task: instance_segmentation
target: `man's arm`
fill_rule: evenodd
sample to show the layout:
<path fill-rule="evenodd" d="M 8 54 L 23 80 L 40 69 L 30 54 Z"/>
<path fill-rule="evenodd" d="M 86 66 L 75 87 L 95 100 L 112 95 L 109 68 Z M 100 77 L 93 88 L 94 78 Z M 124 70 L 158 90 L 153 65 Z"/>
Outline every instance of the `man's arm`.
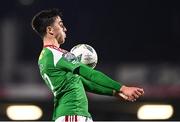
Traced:
<path fill-rule="evenodd" d="M 138 98 L 144 94 L 144 90 L 142 88 L 134 87 L 128 87 L 124 85 L 123 85 L 116 81 L 112 79 L 103 73 L 101 72 L 88 67 L 89 66 L 83 65 L 81 65 L 73 71 L 76 73 L 77 73 L 88 80 L 89 80 L 104 87 L 111 88 L 109 89 L 114 89 L 118 94 L 118 95 L 122 97 L 121 95 L 122 93 L 126 96 L 128 97 L 124 98 L 125 100 L 132 101 L 136 100 Z"/>
<path fill-rule="evenodd" d="M 88 80 L 95 83 L 100 85 L 101 86 L 109 88 L 115 90 L 118 94 L 118 95 L 122 97 L 121 94 L 123 94 L 128 97 L 123 97 L 125 100 L 132 101 L 136 100 L 139 96 L 143 95 L 144 93 L 143 89 L 136 87 L 128 87 L 112 79 L 103 73 L 99 71 L 93 69 L 83 64 L 79 63 L 73 63 L 63 58 L 60 59 L 62 60 L 59 60 L 56 66 L 62 70 L 62 69 L 68 71 L 78 74 Z"/>
<path fill-rule="evenodd" d="M 95 83 L 95 82 L 90 81 L 82 77 L 80 77 L 86 91 L 93 93 L 102 95 L 106 95 L 113 96 L 115 94 L 115 90 L 105 87 Z"/>
<path fill-rule="evenodd" d="M 99 71 L 93 69 L 85 65 L 81 65 L 74 71 L 77 73 L 88 80 L 93 81 L 91 82 L 95 82 L 95 83 L 108 88 L 113 89 L 117 91 L 119 91 L 122 86 L 122 84 L 112 79 L 103 73 Z"/>
<path fill-rule="evenodd" d="M 122 98 L 125 100 L 132 101 L 132 102 L 136 100 L 137 99 L 127 98 L 129 97 L 125 95 L 121 92 L 118 92 L 113 89 L 108 88 L 95 83 L 86 79 L 82 77 L 81 76 L 81 80 L 83 84 L 86 91 L 97 94 L 103 95 L 114 96 L 122 100 Z M 123 85 L 121 89 L 125 87 L 126 86 L 124 86 Z"/>

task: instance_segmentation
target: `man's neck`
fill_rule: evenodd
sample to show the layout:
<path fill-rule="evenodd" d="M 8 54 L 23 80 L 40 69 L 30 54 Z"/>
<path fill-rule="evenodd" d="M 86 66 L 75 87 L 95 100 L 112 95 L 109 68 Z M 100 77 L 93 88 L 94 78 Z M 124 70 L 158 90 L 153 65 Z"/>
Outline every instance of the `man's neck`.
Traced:
<path fill-rule="evenodd" d="M 54 46 L 59 47 L 60 45 L 57 41 L 56 39 L 47 38 L 47 37 L 43 39 L 43 46 L 49 45 L 53 45 Z"/>

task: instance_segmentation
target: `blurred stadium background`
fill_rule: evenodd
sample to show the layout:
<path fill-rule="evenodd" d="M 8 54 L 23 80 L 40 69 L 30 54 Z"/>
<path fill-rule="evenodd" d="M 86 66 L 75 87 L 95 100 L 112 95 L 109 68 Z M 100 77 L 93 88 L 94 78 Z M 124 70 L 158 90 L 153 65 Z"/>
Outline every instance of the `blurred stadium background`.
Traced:
<path fill-rule="evenodd" d="M 127 0 L 123 1 L 117 0 L 50 0 L 5 0 L 0 5 L 0 41 L 0 68 L 0 120 L 20 120 L 12 118 L 19 116 L 17 110 L 24 110 L 27 104 L 31 113 L 21 112 L 21 119 L 26 120 L 51 120 L 51 116 L 53 108 L 53 102 L 51 93 L 44 84 L 39 74 L 37 63 L 38 57 L 42 47 L 41 39 L 32 31 L 30 24 L 32 18 L 35 13 L 43 9 L 52 8 L 59 8 L 62 10 L 64 23 L 67 29 L 67 37 L 66 42 L 62 47 L 66 49 L 70 49 L 75 45 L 81 43 L 87 43 L 95 48 L 99 56 L 98 69 L 104 72 L 116 80 L 121 81 L 125 84 L 132 86 L 136 85 L 144 87 L 145 92 L 145 96 L 133 103 L 121 101 L 115 98 L 87 93 L 89 99 L 90 111 L 94 120 L 147 120 L 148 117 L 151 120 L 180 120 L 180 54 L 180 10 L 178 1 L 162 0 L 141 0 L 137 1 L 133 0 Z M 149 107 L 146 105 L 157 105 Z M 33 118 L 25 115 L 32 115 Z M 157 116 L 150 115 L 154 113 Z M 146 104 L 145 108 L 141 107 Z M 164 109 L 162 105 L 166 105 Z"/>

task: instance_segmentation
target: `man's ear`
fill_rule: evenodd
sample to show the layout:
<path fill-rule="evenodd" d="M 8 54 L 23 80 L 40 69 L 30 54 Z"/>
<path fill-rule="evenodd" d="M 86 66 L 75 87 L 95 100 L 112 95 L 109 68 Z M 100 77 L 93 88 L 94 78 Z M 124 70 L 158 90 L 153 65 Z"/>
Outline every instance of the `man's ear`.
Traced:
<path fill-rule="evenodd" d="M 48 33 L 51 35 L 53 35 L 53 28 L 51 26 L 47 26 L 46 31 Z"/>

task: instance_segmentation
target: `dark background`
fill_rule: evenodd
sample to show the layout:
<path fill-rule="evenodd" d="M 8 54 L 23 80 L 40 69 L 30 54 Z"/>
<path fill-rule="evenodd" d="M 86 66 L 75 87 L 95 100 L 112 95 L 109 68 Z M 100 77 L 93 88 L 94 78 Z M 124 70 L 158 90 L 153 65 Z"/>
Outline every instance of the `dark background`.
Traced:
<path fill-rule="evenodd" d="M 180 111 L 178 103 L 180 99 L 180 78 L 179 74 L 180 68 L 180 58 L 179 54 L 180 50 L 180 14 L 179 1 L 163 0 L 126 0 L 124 1 L 118 0 L 42 0 L 5 0 L 0 5 L 1 46 L 0 57 L 2 57 L 0 61 L 1 68 L 0 83 L 1 90 L 0 99 L 3 104 L 8 103 L 34 103 L 42 105 L 44 111 L 49 112 L 48 115 L 42 117 L 42 120 L 50 120 L 52 108 L 52 98 L 51 93 L 49 93 L 40 76 L 38 71 L 37 62 L 39 54 L 42 48 L 42 41 L 31 28 L 31 20 L 34 15 L 41 10 L 52 8 L 59 8 L 63 14 L 62 18 L 67 29 L 67 35 L 66 42 L 61 47 L 69 50 L 78 43 L 85 43 L 93 46 L 98 54 L 98 62 L 97 69 L 101 70 L 116 80 L 122 81 L 130 85 L 138 85 L 144 87 L 146 92 L 145 96 L 136 103 L 128 103 L 120 102 L 117 100 L 108 98 L 104 100 L 104 97 L 94 97 L 90 94 L 90 110 L 93 116 L 94 120 L 137 120 L 135 112 L 139 104 L 143 104 L 144 102 L 161 103 L 169 103 L 173 104 L 176 112 L 170 120 L 179 120 L 180 115 L 176 114 Z M 42 99 L 38 99 L 32 95 L 37 92 L 31 94 L 33 98 L 29 97 L 23 98 L 23 94 L 14 94 L 18 96 L 16 97 L 8 90 L 18 89 L 18 85 L 22 85 L 22 93 L 24 88 L 38 86 L 38 89 L 43 87 L 49 96 Z M 128 111 L 123 111 L 122 105 L 135 106 L 134 109 Z M 139 69 L 142 73 L 135 75 L 131 79 L 128 71 L 138 73 Z M 121 69 L 125 69 L 130 68 L 123 76 L 121 70 Z M 0 114 L 0 120 L 8 120 L 5 116 Z M 110 105 L 106 110 L 105 107 L 107 104 Z M 136 82 L 129 82 L 133 79 Z M 6 38 L 11 38 L 8 42 Z M 102 106 L 96 106 L 102 104 Z M 121 75 L 125 78 L 120 77 Z"/>
<path fill-rule="evenodd" d="M 167 61 L 178 62 L 180 58 L 178 54 L 180 42 L 179 41 L 180 36 L 179 13 L 180 12 L 179 7 L 178 1 L 170 1 L 166 0 L 162 1 L 150 1 L 146 0 L 138 1 L 129 0 L 123 1 L 114 0 L 110 1 L 106 0 L 97 0 L 99 1 L 91 0 L 87 1 L 81 0 L 75 0 L 77 1 L 70 0 L 64 1 L 66 0 L 55 1 L 57 0 L 49 1 L 45 1 L 41 0 L 35 1 L 30 5 L 23 5 L 17 0 L 12 1 L 6 0 L 1 6 L 1 18 L 6 17 L 16 17 L 21 24 L 21 32 L 23 29 L 22 39 L 18 41 L 22 48 L 20 52 L 19 57 L 23 60 L 30 60 L 34 57 L 34 53 L 38 53 L 40 51 L 41 41 L 34 33 L 31 28 L 30 25 L 31 20 L 35 13 L 43 9 L 54 8 L 58 8 L 62 11 L 64 23 L 67 29 L 68 37 L 63 47 L 68 49 L 76 44 L 81 43 L 87 43 L 92 45 L 97 51 L 101 60 L 103 60 L 103 62 L 114 61 L 120 62 L 125 61 L 131 62 L 138 61 Z"/>

